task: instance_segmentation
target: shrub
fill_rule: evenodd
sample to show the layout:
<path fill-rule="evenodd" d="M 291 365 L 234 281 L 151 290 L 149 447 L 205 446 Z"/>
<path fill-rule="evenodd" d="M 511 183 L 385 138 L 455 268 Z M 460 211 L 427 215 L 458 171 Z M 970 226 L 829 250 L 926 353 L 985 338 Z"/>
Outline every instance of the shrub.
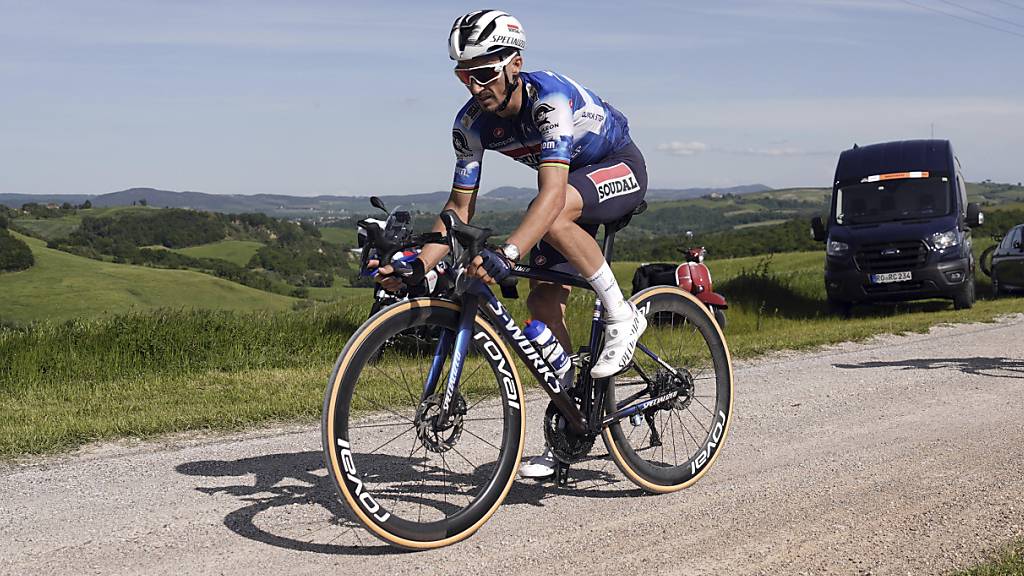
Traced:
<path fill-rule="evenodd" d="M 27 269 L 34 265 L 34 258 L 28 245 L 19 239 L 15 238 L 4 228 L 0 228 L 0 271 L 18 271 Z"/>

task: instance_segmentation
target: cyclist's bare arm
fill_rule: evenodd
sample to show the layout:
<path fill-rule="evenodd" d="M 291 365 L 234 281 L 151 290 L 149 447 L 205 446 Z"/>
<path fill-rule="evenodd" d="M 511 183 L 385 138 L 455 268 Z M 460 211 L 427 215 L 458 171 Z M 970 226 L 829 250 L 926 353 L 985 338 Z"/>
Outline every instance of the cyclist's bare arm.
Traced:
<path fill-rule="evenodd" d="M 453 190 L 442 211 L 452 209 L 463 222 L 470 222 L 475 213 L 477 191 L 470 193 L 460 192 Z M 437 264 L 448 252 L 448 247 L 440 244 L 429 244 L 424 246 L 419 256 L 424 262 L 424 266 L 428 270 Z M 445 228 L 439 216 L 431 229 L 435 232 L 445 233 Z"/>
<path fill-rule="evenodd" d="M 465 222 L 469 222 L 475 213 L 475 209 L 477 192 L 467 193 L 453 190 L 442 211 L 450 209 L 456 212 L 460 219 Z M 418 257 L 424 264 L 424 270 L 431 270 L 448 252 L 448 247 L 440 244 L 427 244 L 422 249 Z M 403 283 L 399 278 L 390 275 L 394 269 L 389 265 L 381 266 L 378 281 L 387 291 L 397 291 Z M 431 229 L 435 232 L 445 233 L 445 228 L 439 216 Z"/>

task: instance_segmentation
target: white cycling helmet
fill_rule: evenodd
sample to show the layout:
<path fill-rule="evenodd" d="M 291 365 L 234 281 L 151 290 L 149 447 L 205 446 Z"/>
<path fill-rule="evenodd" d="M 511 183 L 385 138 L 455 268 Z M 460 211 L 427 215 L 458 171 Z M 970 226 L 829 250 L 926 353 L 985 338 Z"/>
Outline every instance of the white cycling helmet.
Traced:
<path fill-rule="evenodd" d="M 456 19 L 451 30 L 449 40 L 450 59 L 461 62 L 486 55 L 491 55 L 507 50 L 520 51 L 526 49 L 526 39 L 524 30 L 520 22 L 514 17 L 505 12 L 497 10 L 477 10 Z"/>

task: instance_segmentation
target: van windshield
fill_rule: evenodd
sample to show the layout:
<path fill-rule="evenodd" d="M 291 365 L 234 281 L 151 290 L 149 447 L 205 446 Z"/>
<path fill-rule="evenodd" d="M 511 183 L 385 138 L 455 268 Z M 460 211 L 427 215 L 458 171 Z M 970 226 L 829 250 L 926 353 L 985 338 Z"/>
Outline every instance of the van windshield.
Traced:
<path fill-rule="evenodd" d="M 948 177 L 930 177 L 928 178 L 911 178 L 852 184 L 838 189 L 836 203 L 836 223 L 850 225 L 910 220 L 948 215 L 951 209 L 951 195 Z"/>

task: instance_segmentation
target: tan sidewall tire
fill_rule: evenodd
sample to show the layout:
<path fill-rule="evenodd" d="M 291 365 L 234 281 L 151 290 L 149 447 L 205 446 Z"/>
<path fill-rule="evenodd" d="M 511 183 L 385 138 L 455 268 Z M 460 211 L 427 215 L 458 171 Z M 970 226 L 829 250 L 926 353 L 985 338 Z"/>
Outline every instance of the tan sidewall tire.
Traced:
<path fill-rule="evenodd" d="M 670 485 L 663 485 L 650 482 L 632 468 L 615 441 L 610 427 L 606 427 L 602 432 L 602 437 L 611 457 L 617 466 L 628 479 L 641 488 L 651 493 L 670 493 L 687 488 L 703 477 L 716 461 L 727 439 L 729 430 L 733 417 L 733 394 L 734 390 L 731 357 L 724 335 L 706 305 L 687 292 L 676 287 L 656 286 L 642 291 L 634 295 L 629 300 L 635 304 L 640 304 L 645 300 L 657 295 L 666 294 L 676 295 L 690 301 L 695 309 L 699 310 L 707 319 L 712 329 L 716 332 L 724 350 L 729 392 L 729 402 L 722 434 L 710 459 L 696 474 L 682 483 Z"/>
<path fill-rule="evenodd" d="M 343 473 L 334 445 L 336 436 L 333 415 L 336 409 L 343 376 L 351 366 L 352 356 L 374 330 L 390 319 L 418 308 L 437 307 L 445 308 L 458 312 L 461 306 L 449 300 L 422 298 L 398 303 L 384 309 L 369 319 L 352 336 L 340 355 L 326 388 L 322 421 L 322 438 L 325 456 L 325 463 L 332 478 L 332 482 L 343 496 L 348 507 L 369 531 L 387 543 L 403 548 L 416 550 L 437 548 L 456 543 L 472 535 L 490 518 L 502 503 L 513 485 L 522 456 L 525 433 L 525 407 L 522 386 L 512 354 L 496 331 L 481 314 L 476 316 L 476 325 L 488 334 L 494 341 L 505 358 L 512 373 L 517 394 L 520 399 L 519 420 L 520 431 L 512 471 L 499 497 L 480 519 L 467 529 L 443 539 L 432 541 L 420 541 L 403 538 L 384 530 L 380 524 L 368 517 L 349 489 L 346 482 L 341 480 Z"/>

